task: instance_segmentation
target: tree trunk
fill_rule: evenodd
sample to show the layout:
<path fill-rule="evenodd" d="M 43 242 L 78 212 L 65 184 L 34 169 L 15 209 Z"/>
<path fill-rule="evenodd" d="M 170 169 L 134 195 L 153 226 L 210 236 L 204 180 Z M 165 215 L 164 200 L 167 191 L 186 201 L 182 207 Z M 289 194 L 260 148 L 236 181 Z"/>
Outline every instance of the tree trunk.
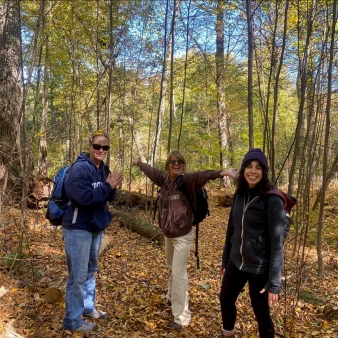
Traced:
<path fill-rule="evenodd" d="M 218 123 L 219 136 L 220 144 L 220 166 L 223 168 L 227 168 L 229 165 L 229 160 L 228 155 L 224 155 L 229 153 L 229 142 L 230 136 L 228 132 L 229 131 L 228 124 L 228 116 L 226 111 L 225 102 L 225 71 L 224 64 L 225 60 L 224 53 L 224 12 L 225 0 L 218 0 L 217 5 L 216 37 L 216 75 L 217 97 Z M 225 179 L 226 185 L 230 185 L 230 181 L 227 179 Z"/>
<path fill-rule="evenodd" d="M 164 243 L 164 236 L 162 231 L 159 227 L 147 222 L 140 218 L 130 213 L 114 210 L 114 215 L 120 218 L 120 225 L 125 227 L 128 229 L 154 241 L 160 243 Z"/>
<path fill-rule="evenodd" d="M 152 146 L 151 165 L 154 166 L 156 158 L 157 145 L 158 145 L 161 133 L 162 125 L 162 121 L 165 109 L 165 99 L 167 91 L 167 80 L 169 76 L 168 72 L 167 61 L 167 55 L 170 59 L 171 51 L 171 41 L 169 38 L 169 42 L 164 44 L 164 58 L 163 63 L 161 83 L 159 103 L 156 125 L 155 133 Z M 167 27 L 168 5 L 168 1 L 167 4 L 165 22 L 165 28 L 164 39 L 166 42 L 167 36 Z"/>
<path fill-rule="evenodd" d="M 253 104 L 252 91 L 253 57 L 253 40 L 252 25 L 251 2 L 250 0 L 246 0 L 247 21 L 248 37 L 248 110 L 249 132 L 249 148 L 254 148 L 254 141 L 253 120 Z"/>
<path fill-rule="evenodd" d="M 23 96 L 22 89 L 22 73 L 20 27 L 20 5 L 19 1 L 2 1 L 0 5 L 0 107 L 0 208 L 4 206 L 4 200 L 7 189 L 7 184 L 10 189 L 14 180 L 9 173 L 13 173 L 18 177 L 21 165 L 18 154 L 17 142 L 20 129 Z M 0 209 L 0 215 L 2 210 Z"/>
<path fill-rule="evenodd" d="M 47 177 L 47 141 L 46 137 L 47 129 L 47 121 L 49 101 L 48 99 L 49 77 L 49 60 L 48 62 L 49 54 L 49 44 L 48 35 L 41 41 L 45 41 L 46 45 L 45 46 L 45 51 L 44 74 L 43 90 L 42 101 L 42 107 L 41 124 L 39 138 L 39 147 L 38 170 L 38 175 L 43 177 Z M 44 12 L 44 20 L 49 17 Z M 43 30 L 46 24 L 44 21 Z"/>
<path fill-rule="evenodd" d="M 317 231 L 317 242 L 316 242 L 318 262 L 318 272 L 319 276 L 323 276 L 324 268 L 322 249 L 322 233 L 323 225 L 324 209 L 325 195 L 327 180 L 328 155 L 329 145 L 330 126 L 331 118 L 330 119 L 331 111 L 332 84 L 333 57 L 335 50 L 334 50 L 336 19 L 336 8 L 337 0 L 334 0 L 333 3 L 332 17 L 331 36 L 331 41 L 329 58 L 328 75 L 328 90 L 326 110 L 326 126 L 324 148 L 323 164 L 322 183 L 322 192 L 320 201 L 319 220 Z"/>

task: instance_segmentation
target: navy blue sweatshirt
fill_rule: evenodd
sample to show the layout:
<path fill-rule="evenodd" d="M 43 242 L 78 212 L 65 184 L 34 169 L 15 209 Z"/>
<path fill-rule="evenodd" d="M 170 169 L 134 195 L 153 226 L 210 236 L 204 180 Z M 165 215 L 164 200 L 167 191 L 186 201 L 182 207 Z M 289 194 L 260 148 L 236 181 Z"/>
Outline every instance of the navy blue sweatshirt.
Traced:
<path fill-rule="evenodd" d="M 69 173 L 65 179 L 64 184 L 65 191 L 71 203 L 65 212 L 62 222 L 62 226 L 67 229 L 79 229 L 94 232 L 102 231 L 107 228 L 111 222 L 113 217 L 108 208 L 107 201 L 112 201 L 116 196 L 116 189 L 113 190 L 110 185 L 106 181 L 109 171 L 108 167 L 101 161 L 98 169 L 86 153 L 81 153 L 76 161 L 72 166 Z"/>

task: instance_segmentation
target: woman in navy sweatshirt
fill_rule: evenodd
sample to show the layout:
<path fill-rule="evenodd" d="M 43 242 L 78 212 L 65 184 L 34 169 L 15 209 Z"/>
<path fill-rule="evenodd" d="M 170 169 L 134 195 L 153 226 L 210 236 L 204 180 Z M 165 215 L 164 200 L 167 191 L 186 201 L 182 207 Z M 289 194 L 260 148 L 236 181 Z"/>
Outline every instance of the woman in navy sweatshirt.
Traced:
<path fill-rule="evenodd" d="M 107 134 L 99 131 L 92 134 L 89 140 L 89 153 L 81 153 L 76 161 L 70 168 L 64 183 L 64 188 L 70 203 L 64 214 L 62 222 L 62 231 L 66 255 L 68 274 L 66 289 L 66 306 L 63 324 L 64 329 L 86 333 L 97 330 L 98 326 L 96 323 L 83 320 L 82 316 L 96 319 L 107 317 L 107 313 L 95 308 L 96 288 L 95 272 L 99 269 L 98 261 L 104 230 L 111 224 L 112 216 L 108 209 L 107 202 L 113 200 L 116 196 L 116 188 L 122 182 L 123 176 L 119 173 L 111 173 L 103 161 L 109 149 L 109 140 Z"/>

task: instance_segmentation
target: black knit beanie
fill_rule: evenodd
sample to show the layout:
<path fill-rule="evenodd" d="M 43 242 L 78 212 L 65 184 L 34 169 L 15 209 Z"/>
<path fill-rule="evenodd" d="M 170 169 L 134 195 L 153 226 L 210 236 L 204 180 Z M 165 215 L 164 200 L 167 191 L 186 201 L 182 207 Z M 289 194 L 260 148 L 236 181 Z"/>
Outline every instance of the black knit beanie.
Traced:
<path fill-rule="evenodd" d="M 258 148 L 252 148 L 247 152 L 242 161 L 241 168 L 243 168 L 250 162 L 254 160 L 256 160 L 266 169 L 268 169 L 268 162 L 266 157 L 264 153 Z"/>

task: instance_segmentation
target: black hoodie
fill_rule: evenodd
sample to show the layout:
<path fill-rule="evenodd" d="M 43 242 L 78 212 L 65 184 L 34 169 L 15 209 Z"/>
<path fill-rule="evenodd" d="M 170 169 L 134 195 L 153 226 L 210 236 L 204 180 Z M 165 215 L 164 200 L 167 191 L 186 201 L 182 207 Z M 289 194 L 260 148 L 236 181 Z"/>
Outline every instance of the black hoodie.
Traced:
<path fill-rule="evenodd" d="M 278 294 L 281 284 L 281 275 L 283 268 L 283 264 L 284 250 L 283 246 L 285 230 L 285 211 L 282 199 L 276 195 L 259 196 L 254 190 L 248 190 L 246 195 L 235 194 L 233 203 L 228 223 L 225 245 L 222 258 L 222 267 L 226 268 L 228 261 L 231 260 L 238 269 L 255 274 L 268 274 L 268 279 L 264 288 L 271 293 Z"/>

